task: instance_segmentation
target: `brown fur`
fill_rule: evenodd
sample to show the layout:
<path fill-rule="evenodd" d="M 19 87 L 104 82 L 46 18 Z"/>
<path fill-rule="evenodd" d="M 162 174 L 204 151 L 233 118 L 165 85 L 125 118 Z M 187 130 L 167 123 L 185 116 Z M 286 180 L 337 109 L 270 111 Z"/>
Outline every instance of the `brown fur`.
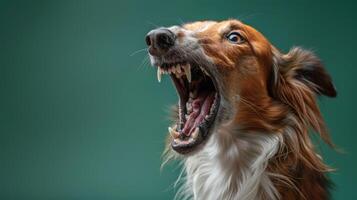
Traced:
<path fill-rule="evenodd" d="M 283 182 L 277 179 L 273 181 L 280 194 L 281 200 L 305 199 L 323 200 L 329 198 L 329 181 L 325 174 L 331 169 L 326 166 L 316 152 L 309 135 L 310 128 L 322 137 L 324 141 L 332 145 L 325 125 L 316 101 L 316 96 L 321 94 L 332 97 L 337 96 L 330 77 L 324 69 L 319 59 L 312 52 L 297 48 L 293 48 L 288 54 L 282 54 L 260 33 L 253 28 L 236 20 L 214 23 L 196 36 L 204 50 L 205 54 L 212 59 L 217 68 L 223 89 L 220 93 L 236 107 L 238 111 L 234 117 L 234 121 L 239 127 L 241 131 L 254 133 L 258 131 L 268 134 L 283 134 L 284 144 L 277 155 L 270 161 L 267 169 L 271 172 L 285 176 L 289 178 Z M 241 45 L 233 46 L 222 40 L 223 31 L 238 31 L 247 41 Z M 185 29 L 194 31 L 200 28 L 206 22 L 196 22 L 184 26 Z M 239 100 L 234 99 L 239 93 Z M 287 126 L 292 132 L 287 133 Z M 179 37 L 185 34 L 180 33 Z"/>

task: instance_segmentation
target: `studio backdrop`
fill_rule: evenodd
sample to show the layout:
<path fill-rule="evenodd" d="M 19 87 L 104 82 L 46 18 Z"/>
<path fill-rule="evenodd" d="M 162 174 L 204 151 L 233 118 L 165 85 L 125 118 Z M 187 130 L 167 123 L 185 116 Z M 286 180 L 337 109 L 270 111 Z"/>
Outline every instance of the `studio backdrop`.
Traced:
<path fill-rule="evenodd" d="M 321 58 L 332 77 L 338 91 L 337 99 L 320 98 L 319 103 L 331 135 L 340 152 L 331 149 L 318 140 L 316 142 L 327 163 L 337 171 L 328 174 L 335 184 L 332 193 L 333 199 L 340 200 L 357 199 L 356 187 L 357 147 L 356 121 L 357 83 L 356 50 L 357 44 L 356 5 L 354 1 L 262 1 L 225 1 L 181 0 L 177 1 L 141 0 L 99 1 L 83 0 L 59 1 L 31 0 L 27 1 L 1 0 L 0 5 L 0 200 L 64 200 L 165 199 L 173 199 L 175 192 L 174 183 L 181 169 L 177 162 L 171 163 L 160 171 L 161 156 L 169 122 L 169 110 L 171 105 L 176 103 L 177 97 L 170 80 L 165 76 L 160 84 L 156 81 L 156 70 L 150 66 L 144 38 L 147 32 L 153 28 L 206 19 L 218 20 L 235 18 L 253 26 L 263 33 L 275 46 L 286 52 L 293 46 L 300 46 L 312 50 Z"/>

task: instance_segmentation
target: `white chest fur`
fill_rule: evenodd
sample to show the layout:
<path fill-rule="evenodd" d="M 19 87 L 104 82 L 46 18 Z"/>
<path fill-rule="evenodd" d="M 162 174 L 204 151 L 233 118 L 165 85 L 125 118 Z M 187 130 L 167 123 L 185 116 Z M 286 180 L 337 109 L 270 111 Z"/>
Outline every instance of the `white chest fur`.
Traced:
<path fill-rule="evenodd" d="M 269 134 L 239 134 L 235 135 L 224 133 L 214 133 L 200 151 L 184 160 L 184 168 L 186 175 L 184 179 L 185 183 L 177 196 L 180 199 L 209 200 L 249 200 L 270 199 L 274 200 L 279 199 L 279 194 L 269 178 L 274 175 L 266 171 L 266 169 L 269 159 L 275 155 L 279 148 L 281 138 L 277 135 Z"/>

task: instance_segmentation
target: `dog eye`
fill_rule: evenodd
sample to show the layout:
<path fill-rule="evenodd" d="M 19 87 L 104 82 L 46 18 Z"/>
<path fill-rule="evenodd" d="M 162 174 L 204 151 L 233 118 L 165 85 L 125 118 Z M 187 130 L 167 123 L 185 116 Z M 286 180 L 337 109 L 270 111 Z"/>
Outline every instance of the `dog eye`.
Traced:
<path fill-rule="evenodd" d="M 228 40 L 232 43 L 237 44 L 242 43 L 244 40 L 242 36 L 238 33 L 237 32 L 233 32 L 231 33 L 230 33 L 226 36 Z"/>

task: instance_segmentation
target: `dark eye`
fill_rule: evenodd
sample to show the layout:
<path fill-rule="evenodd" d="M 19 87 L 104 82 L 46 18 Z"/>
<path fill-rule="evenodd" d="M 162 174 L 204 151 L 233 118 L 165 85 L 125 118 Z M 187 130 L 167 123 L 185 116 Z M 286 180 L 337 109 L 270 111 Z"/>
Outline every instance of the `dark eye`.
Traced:
<path fill-rule="evenodd" d="M 231 32 L 233 33 L 230 33 L 227 35 L 227 39 L 232 43 L 238 44 L 243 42 L 244 40 L 242 36 L 238 33 L 236 32 Z"/>

